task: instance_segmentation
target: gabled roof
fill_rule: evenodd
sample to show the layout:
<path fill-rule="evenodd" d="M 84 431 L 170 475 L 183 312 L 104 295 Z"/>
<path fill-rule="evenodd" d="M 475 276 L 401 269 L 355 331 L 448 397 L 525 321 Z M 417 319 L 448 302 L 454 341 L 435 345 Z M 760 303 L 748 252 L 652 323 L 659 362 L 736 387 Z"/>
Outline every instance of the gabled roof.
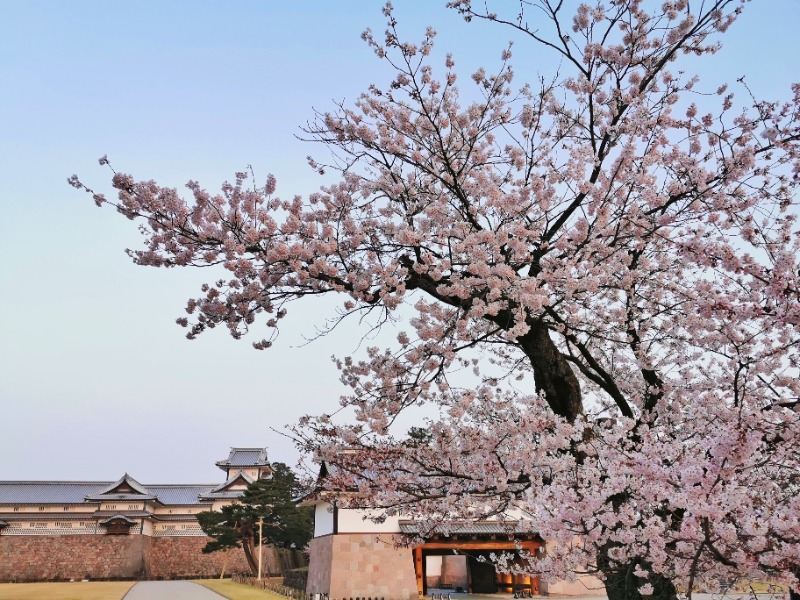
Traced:
<path fill-rule="evenodd" d="M 120 514 L 115 515 L 110 517 L 102 521 L 98 521 L 100 525 L 105 525 L 113 521 L 124 521 L 127 525 L 132 525 L 136 524 L 136 522 L 128 518 L 124 515 Z"/>
<path fill-rule="evenodd" d="M 215 463 L 219 467 L 223 470 L 227 470 L 232 467 L 248 467 L 267 466 L 269 465 L 266 448 L 245 448 L 231 447 L 230 453 L 227 459 L 221 460 Z"/>
<path fill-rule="evenodd" d="M 351 487 L 336 489 L 326 489 L 325 480 L 330 477 L 335 479 L 336 477 L 341 476 L 339 472 L 343 469 L 338 465 L 330 463 L 323 459 L 320 463 L 320 468 L 315 483 L 314 488 L 306 494 L 295 500 L 300 506 L 311 506 L 320 500 L 327 501 L 332 497 L 338 495 L 348 495 L 357 491 L 357 487 Z M 358 450 L 349 448 L 341 451 L 340 455 L 355 454 Z M 368 478 L 375 474 L 370 471 L 363 471 L 364 479 Z"/>
<path fill-rule="evenodd" d="M 232 486 L 239 484 L 248 486 L 256 481 L 241 470 L 239 470 L 224 483 L 212 489 L 206 493 L 201 495 L 201 499 L 223 499 L 236 498 L 242 494 L 242 490 L 231 490 Z"/>
<path fill-rule="evenodd" d="M 112 518 L 120 516 L 123 516 L 129 519 L 136 518 L 145 518 L 151 516 L 152 512 L 144 510 L 126 510 L 121 513 L 118 509 L 113 511 L 97 511 L 91 514 L 91 518 L 95 519 L 108 518 Z"/>
<path fill-rule="evenodd" d="M 85 496 L 87 500 L 103 500 L 107 499 L 122 500 L 153 500 L 157 498 L 151 492 L 129 475 L 126 472 L 120 479 L 104 488 L 97 493 Z"/>

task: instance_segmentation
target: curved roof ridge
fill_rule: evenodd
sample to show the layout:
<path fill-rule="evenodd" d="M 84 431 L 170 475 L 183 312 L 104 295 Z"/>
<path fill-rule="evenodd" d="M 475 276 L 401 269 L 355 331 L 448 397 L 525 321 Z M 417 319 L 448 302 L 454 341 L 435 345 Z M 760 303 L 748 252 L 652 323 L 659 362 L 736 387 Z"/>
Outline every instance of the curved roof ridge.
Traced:
<path fill-rule="evenodd" d="M 231 447 L 230 452 L 228 457 L 215 463 L 219 467 L 224 470 L 230 467 L 261 466 L 269 466 L 267 448 L 251 447 Z"/>
<path fill-rule="evenodd" d="M 150 494 L 146 487 L 141 484 L 132 477 L 126 472 L 120 479 L 110 485 L 105 489 L 98 492 L 98 495 L 113 493 L 115 489 L 125 484 L 139 494 L 148 495 Z"/>

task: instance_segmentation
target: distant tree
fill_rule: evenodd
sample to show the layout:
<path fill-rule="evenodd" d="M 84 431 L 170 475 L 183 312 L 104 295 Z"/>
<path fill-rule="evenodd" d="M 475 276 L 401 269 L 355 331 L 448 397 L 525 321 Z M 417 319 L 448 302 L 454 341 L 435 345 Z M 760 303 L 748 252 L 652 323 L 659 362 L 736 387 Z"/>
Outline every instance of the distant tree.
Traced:
<path fill-rule="evenodd" d="M 259 517 L 263 517 L 263 544 L 290 549 L 304 549 L 313 535 L 312 508 L 296 506 L 295 499 L 304 492 L 293 471 L 286 464 L 276 462 L 271 464 L 272 472 L 271 478 L 254 481 L 237 501 L 217 511 L 198 512 L 197 518 L 204 532 L 212 538 L 203 549 L 204 554 L 221 550 L 242 547 L 253 574 L 259 570 L 254 549 L 259 542 Z"/>

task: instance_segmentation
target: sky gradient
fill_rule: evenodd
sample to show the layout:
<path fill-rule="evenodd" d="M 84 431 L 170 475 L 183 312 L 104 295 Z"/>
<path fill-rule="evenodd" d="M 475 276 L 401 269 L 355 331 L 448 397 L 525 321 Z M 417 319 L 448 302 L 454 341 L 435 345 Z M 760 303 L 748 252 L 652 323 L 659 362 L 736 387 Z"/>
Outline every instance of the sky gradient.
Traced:
<path fill-rule="evenodd" d="M 11 0 L 0 3 L 0 278 L 0 480 L 113 480 L 126 471 L 144 483 L 215 482 L 223 475 L 212 463 L 227 456 L 229 446 L 268 446 L 271 459 L 293 464 L 298 458 L 289 441 L 276 432 L 305 414 L 333 411 L 343 390 L 330 356 L 357 353 L 363 332 L 347 327 L 307 345 L 334 304 L 323 300 L 293 306 L 276 348 L 258 353 L 248 339 L 234 341 L 220 328 L 188 343 L 175 320 L 209 274 L 194 270 L 145 269 L 133 265 L 123 251 L 138 244 L 136 226 L 108 209 L 97 210 L 89 198 L 66 185 L 73 172 L 98 191 L 110 192 L 109 174 L 96 160 L 106 154 L 116 169 L 178 187 L 193 178 L 211 191 L 249 164 L 261 179 L 274 172 L 280 197 L 312 193 L 322 182 L 306 165 L 307 154 L 324 155 L 324 149 L 297 138 L 300 126 L 338 101 L 350 103 L 372 82 L 383 84 L 392 75 L 359 38 L 365 26 L 379 32 L 384 28 L 379 2 L 355 0 L 288 2 L 139 1 L 128 5 L 74 0 L 27 2 Z M 787 98 L 790 82 L 799 80 L 795 27 L 800 20 L 800 0 L 755 0 L 725 38 L 720 55 L 682 63 L 687 71 L 700 73 L 702 86 L 711 89 L 744 75 L 757 97 Z M 439 32 L 437 49 L 454 53 L 462 81 L 478 66 L 494 67 L 512 32 L 486 23 L 467 24 L 440 2 L 396 0 L 396 15 L 407 38 L 418 42 L 429 23 Z M 517 83 L 554 69 L 552 56 L 534 53 L 521 41 L 514 47 Z"/>

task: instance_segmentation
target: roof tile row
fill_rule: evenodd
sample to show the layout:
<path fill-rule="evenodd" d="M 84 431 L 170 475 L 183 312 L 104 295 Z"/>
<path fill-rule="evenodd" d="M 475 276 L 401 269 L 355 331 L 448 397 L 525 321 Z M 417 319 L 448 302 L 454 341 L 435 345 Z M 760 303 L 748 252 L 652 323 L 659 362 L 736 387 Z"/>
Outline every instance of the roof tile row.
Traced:
<path fill-rule="evenodd" d="M 61 505 L 86 503 L 88 497 L 92 503 L 107 500 L 139 501 L 155 499 L 165 505 L 191 505 L 204 503 L 199 499 L 219 486 L 212 484 L 154 485 L 142 486 L 147 494 L 112 494 L 102 495 L 103 491 L 113 487 L 113 482 L 42 482 L 0 481 L 0 505 L 29 504 L 36 504 L 40 505 L 55 504 Z"/>

